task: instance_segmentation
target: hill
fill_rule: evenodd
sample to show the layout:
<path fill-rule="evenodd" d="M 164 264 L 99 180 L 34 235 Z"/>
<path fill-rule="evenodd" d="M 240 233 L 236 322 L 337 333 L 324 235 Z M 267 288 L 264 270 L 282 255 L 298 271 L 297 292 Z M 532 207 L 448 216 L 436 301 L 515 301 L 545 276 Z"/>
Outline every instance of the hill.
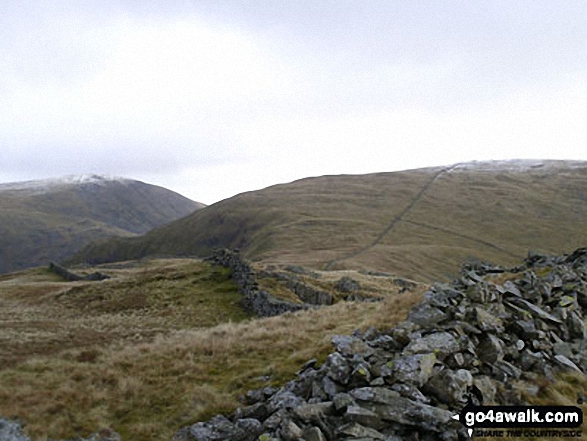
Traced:
<path fill-rule="evenodd" d="M 89 176 L 73 176 L 61 179 L 0 184 L 0 273 L 46 264 L 50 260 L 61 260 L 69 258 L 78 250 L 92 241 L 114 236 L 132 236 L 144 233 L 151 229 L 189 214 L 203 205 L 164 188 L 129 179 L 113 179 L 93 175 Z"/>
<path fill-rule="evenodd" d="M 316 177 L 305 179 L 235 196 L 135 238 L 119 238 L 88 246 L 74 258 L 76 262 L 100 263 L 156 255 L 184 256 L 207 255 L 216 247 L 240 248 L 244 256 L 257 261 L 298 264 L 320 269 L 359 269 L 389 272 L 420 281 L 451 278 L 464 260 L 479 259 L 511 265 L 532 250 L 550 253 L 558 253 L 587 244 L 587 162 L 567 161 L 492 161 L 388 173 Z"/>

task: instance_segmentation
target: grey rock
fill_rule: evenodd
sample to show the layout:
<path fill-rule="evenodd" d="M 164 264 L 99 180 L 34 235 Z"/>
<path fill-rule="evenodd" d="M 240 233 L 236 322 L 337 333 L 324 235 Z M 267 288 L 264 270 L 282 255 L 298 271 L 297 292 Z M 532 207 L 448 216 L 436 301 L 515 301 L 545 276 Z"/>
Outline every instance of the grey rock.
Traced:
<path fill-rule="evenodd" d="M 320 428 L 316 427 L 310 427 L 303 430 L 303 439 L 306 441 L 327 441 L 327 439 L 324 435 Z"/>
<path fill-rule="evenodd" d="M 380 335 L 375 338 L 369 342 L 369 346 L 374 348 L 378 348 L 390 351 L 397 350 L 404 347 L 396 342 L 391 336 L 387 335 Z"/>
<path fill-rule="evenodd" d="M 369 385 L 371 381 L 372 376 L 370 370 L 369 364 L 365 362 L 361 362 L 356 364 L 356 365 L 352 371 L 350 377 L 349 385 L 352 387 L 360 387 Z"/>
<path fill-rule="evenodd" d="M 349 293 L 355 292 L 361 289 L 360 284 L 352 278 L 348 277 L 344 276 L 346 277 L 343 277 L 338 281 L 336 285 L 336 289 L 340 291 L 340 292 Z"/>
<path fill-rule="evenodd" d="M 481 361 L 488 363 L 494 363 L 497 361 L 502 360 L 504 355 L 503 346 L 501 340 L 492 334 L 485 334 L 481 340 L 478 346 L 477 352 Z"/>
<path fill-rule="evenodd" d="M 510 363 L 504 360 L 499 360 L 494 363 L 494 367 L 498 369 L 505 374 L 507 379 L 519 379 L 522 373 L 522 370 Z"/>
<path fill-rule="evenodd" d="M 392 329 L 391 333 L 391 337 L 398 343 L 403 347 L 407 345 L 411 342 L 411 335 L 418 327 L 417 325 L 409 321 L 406 321 L 401 323 L 397 326 Z"/>
<path fill-rule="evenodd" d="M 350 396 L 356 400 L 387 404 L 395 402 L 394 400 L 400 396 L 399 393 L 383 387 L 364 387 L 350 391 Z"/>
<path fill-rule="evenodd" d="M 504 293 L 513 295 L 513 296 L 521 298 L 523 296 L 522 295 L 520 291 L 513 282 L 509 281 L 506 281 L 503 286 L 503 291 Z"/>
<path fill-rule="evenodd" d="M 337 352 L 336 352 L 329 355 L 326 362 L 327 369 L 327 373 L 330 378 L 342 384 L 348 383 L 349 377 L 351 370 L 349 364 L 345 358 Z"/>
<path fill-rule="evenodd" d="M 351 356 L 355 354 L 361 354 L 365 357 L 368 357 L 374 353 L 374 349 L 367 344 L 359 338 L 348 336 L 336 335 L 332 338 L 332 342 L 338 352 L 340 352 L 342 355 Z"/>
<path fill-rule="evenodd" d="M 515 333 L 521 338 L 526 341 L 531 341 L 531 340 L 539 338 L 539 332 L 536 328 L 534 322 L 530 320 L 517 320 L 512 324 L 512 328 Z"/>
<path fill-rule="evenodd" d="M 305 404 L 305 401 L 291 392 L 287 391 L 280 391 L 271 397 L 268 403 L 268 407 L 269 413 L 273 413 L 277 410 L 282 409 L 293 409 Z"/>
<path fill-rule="evenodd" d="M 0 418 L 0 440 L 5 441 L 31 441 L 29 437 L 25 436 L 22 431 L 22 427 L 16 422 L 7 420 L 3 418 Z"/>
<path fill-rule="evenodd" d="M 372 386 L 377 387 L 385 385 L 385 381 L 382 377 L 378 377 L 371 381 L 369 385 Z"/>
<path fill-rule="evenodd" d="M 357 406 L 349 406 L 346 411 L 344 417 L 346 421 L 351 422 L 357 423 L 366 426 L 376 428 L 380 428 L 384 426 L 382 419 L 374 412 L 370 410 L 363 407 Z"/>
<path fill-rule="evenodd" d="M 376 430 L 362 425 L 357 423 L 348 423 L 336 429 L 335 434 L 339 437 L 341 436 L 359 438 L 366 438 L 374 440 L 386 440 L 386 436 Z"/>
<path fill-rule="evenodd" d="M 582 373 L 581 369 L 574 363 L 566 357 L 562 355 L 556 355 L 554 358 L 563 366 L 569 369 Z"/>
<path fill-rule="evenodd" d="M 587 337 L 587 326 L 584 319 L 582 319 L 576 311 L 571 312 L 567 321 L 570 333 L 572 338 L 576 338 L 585 340 Z"/>
<path fill-rule="evenodd" d="M 283 421 L 287 416 L 287 411 L 284 409 L 280 409 L 269 417 L 263 422 L 263 426 L 264 430 L 270 431 L 274 431 L 279 428 Z"/>
<path fill-rule="evenodd" d="M 236 427 L 242 430 L 248 435 L 250 440 L 256 440 L 261 433 L 262 435 L 263 429 L 262 425 L 259 420 L 251 418 L 244 418 L 239 420 L 235 422 Z"/>
<path fill-rule="evenodd" d="M 235 419 L 244 419 L 253 418 L 257 420 L 265 420 L 269 415 L 269 411 L 266 404 L 260 402 L 252 405 L 237 409 L 235 413 Z"/>
<path fill-rule="evenodd" d="M 340 393 L 335 395 L 333 399 L 333 404 L 336 411 L 340 412 L 344 412 L 350 406 L 355 405 L 355 401 L 349 394 L 345 393 Z"/>
<path fill-rule="evenodd" d="M 495 397 L 496 393 L 496 388 L 493 380 L 487 376 L 480 375 L 473 378 L 473 384 L 480 392 L 483 398 L 483 404 L 485 405 L 494 404 Z"/>
<path fill-rule="evenodd" d="M 418 340 L 413 341 L 404 349 L 404 353 L 409 354 L 432 353 L 439 357 L 446 356 L 459 351 L 460 347 L 455 338 L 449 332 L 440 332 L 436 333 L 430 334 Z"/>
<path fill-rule="evenodd" d="M 332 402 L 321 402 L 323 403 L 309 404 L 303 405 L 298 407 L 293 410 L 294 415 L 302 421 L 306 423 L 315 423 L 319 421 L 329 415 L 332 415 L 334 411 L 334 407 Z"/>
<path fill-rule="evenodd" d="M 572 358 L 573 356 L 572 344 L 565 342 L 558 342 L 553 344 L 553 351 L 555 355 L 562 355 L 568 358 Z"/>
<path fill-rule="evenodd" d="M 503 332 L 503 327 L 503 323 L 501 319 L 494 316 L 483 308 L 477 307 L 473 309 L 475 310 L 476 322 L 479 328 L 483 331 Z"/>
<path fill-rule="evenodd" d="M 548 313 L 539 307 L 534 304 L 527 301 L 523 299 L 516 298 L 511 300 L 524 309 L 529 311 L 543 320 L 547 320 L 553 322 L 557 324 L 562 324 L 563 322 L 559 319 Z"/>
<path fill-rule="evenodd" d="M 447 404 L 454 405 L 466 402 L 468 396 L 467 392 L 469 387 L 473 385 L 473 377 L 469 371 L 462 369 L 455 371 L 449 369 L 445 369 L 430 379 L 426 385 L 424 390 L 431 393 L 440 401 Z"/>
<path fill-rule="evenodd" d="M 362 333 L 357 331 L 351 336 L 336 336 L 333 340 L 336 350 L 320 368 L 314 359 L 301 368 L 297 378 L 277 391 L 257 391 L 245 397 L 251 405 L 236 411 L 226 425 L 226 431 L 237 431 L 246 427 L 241 421 L 248 417 L 259 421 L 251 426 L 258 433 L 260 423 L 265 430 L 264 440 L 303 438 L 307 441 L 343 439 L 364 440 L 461 441 L 468 438 L 465 428 L 451 419 L 452 411 L 462 406 L 470 391 L 476 402 L 487 404 L 524 404 L 520 390 L 537 390 L 530 381 L 545 378 L 553 381 L 556 370 L 587 371 L 586 315 L 587 297 L 587 251 L 582 251 L 572 259 L 534 254 L 521 266 L 509 270 L 517 279 L 498 286 L 484 275 L 506 271 L 486 264 L 475 263 L 468 266 L 463 276 L 452 284 L 435 284 L 425 295 L 424 302 L 412 309 L 408 320 L 383 333 L 372 328 Z M 248 293 L 256 293 L 253 270 L 243 265 L 240 278 L 246 281 Z M 218 424 L 204 423 L 204 429 L 218 431 L 224 424 Z M 516 379 L 520 387 L 511 387 L 510 380 Z M 534 272 L 533 267 L 546 268 Z"/>
<path fill-rule="evenodd" d="M 408 316 L 408 320 L 418 325 L 423 327 L 428 328 L 432 327 L 448 318 L 447 314 L 436 307 L 423 303 L 412 308 Z"/>
<path fill-rule="evenodd" d="M 237 427 L 225 417 L 217 415 L 208 422 L 204 423 L 198 423 L 191 426 L 190 430 L 190 434 L 196 441 L 218 441 L 230 439 L 234 441 L 248 441 L 251 439 L 248 434 L 241 429 Z"/>
<path fill-rule="evenodd" d="M 394 378 L 402 382 L 415 384 L 417 386 L 423 386 L 433 374 L 433 367 L 437 360 L 434 353 L 428 353 L 426 354 L 420 354 L 404 356 L 390 362 L 389 365 Z"/>
<path fill-rule="evenodd" d="M 322 384 L 322 388 L 326 395 L 328 399 L 332 400 L 335 395 L 343 391 L 343 387 L 332 380 L 327 376 L 326 375 L 323 379 Z"/>
<path fill-rule="evenodd" d="M 297 424 L 290 420 L 288 418 L 282 422 L 280 430 L 281 436 L 285 441 L 297 441 L 301 439 L 303 435 L 303 431 Z"/>
<path fill-rule="evenodd" d="M 410 400 L 427 404 L 430 404 L 430 399 L 423 394 L 418 388 L 412 385 L 403 383 L 395 383 L 390 386 L 391 390 L 398 392 L 401 396 L 405 398 L 409 398 Z"/>
<path fill-rule="evenodd" d="M 453 414 L 449 411 L 437 407 L 415 402 L 409 399 L 401 397 L 397 397 L 386 400 L 386 404 L 372 401 L 359 404 L 364 408 L 371 411 L 384 421 L 389 421 L 411 426 L 421 427 L 422 429 L 437 432 L 441 432 L 446 429 L 446 425 L 450 422 Z"/>

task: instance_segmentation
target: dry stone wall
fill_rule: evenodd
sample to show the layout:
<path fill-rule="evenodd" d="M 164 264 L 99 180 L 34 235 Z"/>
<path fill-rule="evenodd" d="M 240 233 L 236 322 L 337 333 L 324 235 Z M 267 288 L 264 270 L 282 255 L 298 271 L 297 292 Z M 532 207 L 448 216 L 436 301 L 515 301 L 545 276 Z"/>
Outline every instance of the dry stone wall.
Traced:
<path fill-rule="evenodd" d="M 326 440 L 457 441 L 470 439 L 462 425 L 451 418 L 470 399 L 479 404 L 525 404 L 521 390 L 535 394 L 537 379 L 554 379 L 555 372 L 566 370 L 583 374 L 587 373 L 587 247 L 566 256 L 555 257 L 532 253 L 522 265 L 508 270 L 484 264 L 464 266 L 461 276 L 451 284 L 435 284 L 425 295 L 424 301 L 412 309 L 406 321 L 386 331 L 371 329 L 348 336 L 335 336 L 332 340 L 335 350 L 320 367 L 315 359 L 301 367 L 296 379 L 279 388 L 268 387 L 246 393 L 246 405 L 229 416 L 218 415 L 210 420 L 183 428 L 175 436 L 174 441 L 199 440 L 268 441 L 287 440 L 322 441 Z"/>
<path fill-rule="evenodd" d="M 242 306 L 251 311 L 252 311 L 260 317 L 267 317 L 300 310 L 307 309 L 309 305 L 293 303 L 281 300 L 274 297 L 269 293 L 265 291 L 259 290 L 256 273 L 245 260 L 241 258 L 239 252 L 222 249 L 214 252 L 214 254 L 206 259 L 204 259 L 214 264 L 229 268 L 232 272 L 232 277 L 238 287 L 239 292 L 243 295 Z"/>
<path fill-rule="evenodd" d="M 95 272 L 91 274 L 85 276 L 81 276 L 71 272 L 65 268 L 53 262 L 50 262 L 48 269 L 52 272 L 58 275 L 67 281 L 97 281 L 109 279 L 110 277 L 99 272 Z"/>

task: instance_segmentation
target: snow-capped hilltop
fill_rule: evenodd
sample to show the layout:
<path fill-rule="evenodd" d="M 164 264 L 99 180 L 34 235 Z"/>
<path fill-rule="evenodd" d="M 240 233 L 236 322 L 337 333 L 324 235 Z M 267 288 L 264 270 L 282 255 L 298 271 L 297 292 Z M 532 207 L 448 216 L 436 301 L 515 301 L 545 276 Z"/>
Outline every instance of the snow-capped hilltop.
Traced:
<path fill-rule="evenodd" d="M 526 159 L 514 159 L 510 160 L 496 160 L 474 161 L 456 164 L 451 167 L 449 171 L 474 170 L 477 171 L 486 171 L 490 172 L 495 171 L 524 172 L 536 170 L 574 169 L 581 168 L 587 168 L 587 161 L 565 160 L 548 160 Z"/>
<path fill-rule="evenodd" d="M 0 270 L 0 274 L 32 266 L 45 265 L 50 261 L 62 261 L 68 259 L 76 252 L 90 243 L 108 237 L 137 235 L 190 214 L 203 205 L 162 187 L 135 180 L 91 174 L 83 175 L 73 175 L 50 179 L 0 184 Z"/>
<path fill-rule="evenodd" d="M 103 175 L 89 174 L 85 174 L 83 175 L 69 175 L 57 178 L 52 178 L 40 180 L 34 180 L 18 182 L 0 184 L 0 191 L 18 191 L 20 190 L 40 193 L 60 187 L 74 186 L 88 184 L 105 185 L 108 183 L 115 182 L 126 183 L 131 181 L 128 179 Z"/>

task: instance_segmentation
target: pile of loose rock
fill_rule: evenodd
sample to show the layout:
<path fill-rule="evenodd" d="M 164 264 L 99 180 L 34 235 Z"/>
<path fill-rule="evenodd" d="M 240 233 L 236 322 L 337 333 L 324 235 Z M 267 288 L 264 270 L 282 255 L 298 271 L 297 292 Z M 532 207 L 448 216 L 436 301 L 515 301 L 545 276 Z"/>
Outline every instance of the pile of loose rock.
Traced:
<path fill-rule="evenodd" d="M 219 415 L 206 422 L 198 423 L 179 431 L 173 439 L 208 441 L 217 440 L 250 441 L 295 440 L 317 441 L 328 440 L 468 440 L 464 426 L 451 418 L 472 397 L 486 404 L 524 404 L 523 391 L 529 394 L 536 393 L 536 379 L 551 378 L 558 369 L 587 373 L 587 248 L 582 248 L 567 256 L 557 257 L 535 254 L 530 255 L 524 264 L 510 270 L 483 264 L 465 266 L 459 279 L 450 284 L 435 284 L 425 295 L 424 301 L 412 309 L 406 321 L 384 332 L 371 329 L 348 336 L 335 336 L 332 341 L 336 349 L 320 367 L 315 360 L 307 361 L 296 378 L 280 388 L 268 387 L 246 393 L 246 405 L 227 417 Z"/>

